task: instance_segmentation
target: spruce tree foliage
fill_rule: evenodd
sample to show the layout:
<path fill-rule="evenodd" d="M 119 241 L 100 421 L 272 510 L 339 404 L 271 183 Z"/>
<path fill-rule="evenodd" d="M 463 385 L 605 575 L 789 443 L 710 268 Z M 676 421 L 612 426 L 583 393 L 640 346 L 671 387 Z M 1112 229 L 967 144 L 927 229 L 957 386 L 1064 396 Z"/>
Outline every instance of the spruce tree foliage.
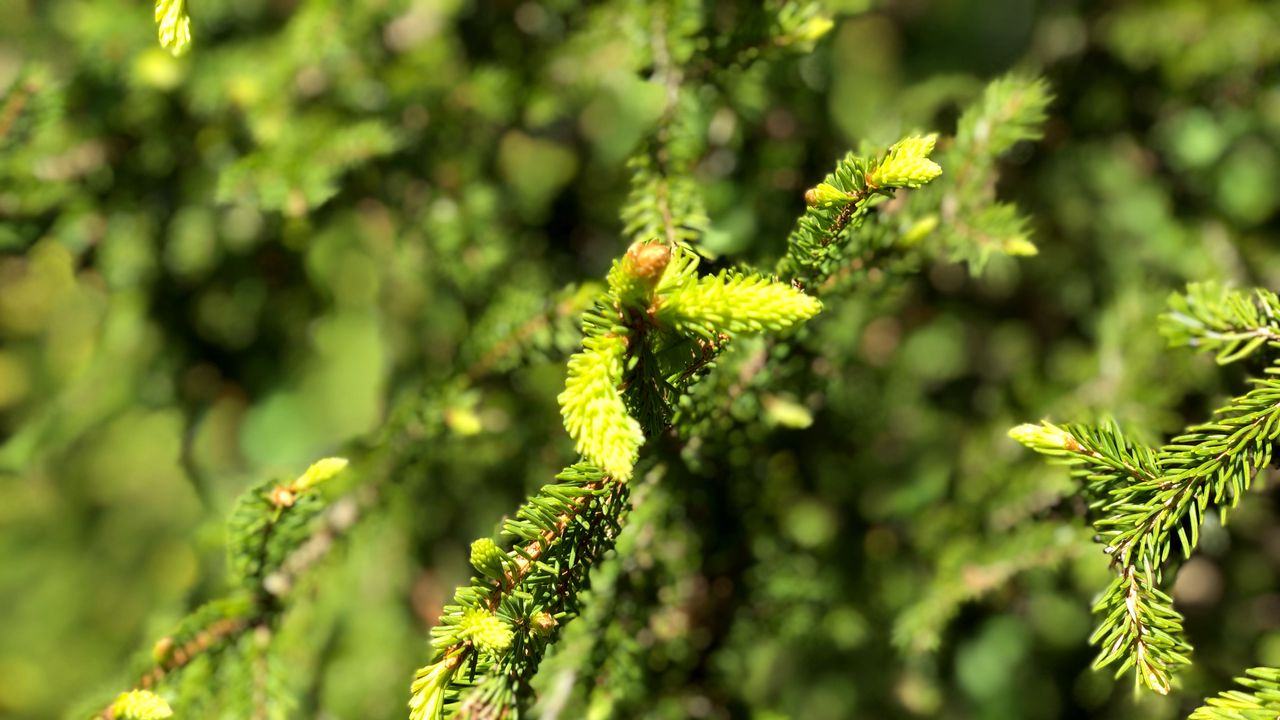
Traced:
<path fill-rule="evenodd" d="M 848 155 L 827 179 L 804 195 L 810 209 L 800 220 L 776 275 L 792 278 L 792 284 L 768 280 L 759 275 L 727 272 L 699 278 L 697 255 L 680 242 L 669 248 L 660 238 L 683 237 L 673 230 L 650 243 L 636 242 L 609 272 L 608 290 L 583 317 L 584 350 L 570 357 L 565 391 L 559 396 L 566 427 L 587 463 L 558 478 L 582 482 L 579 472 L 596 470 L 582 489 L 602 494 L 615 509 L 583 523 L 592 501 L 558 485 L 547 486 L 516 514 L 527 525 L 503 527 L 505 532 L 529 544 L 493 561 L 488 545 L 472 546 L 473 564 L 482 576 L 472 587 L 459 590 L 435 639 L 436 661 L 418 671 L 412 689 L 411 720 L 463 717 L 518 716 L 529 695 L 526 686 L 544 650 L 538 617 L 551 617 L 558 626 L 575 614 L 544 598 L 501 612 L 506 593 L 521 595 L 519 588 L 528 581 L 544 588 L 555 577 L 580 577 L 583 584 L 588 567 L 610 548 L 621 519 L 618 513 L 643 440 L 642 425 L 652 432 L 666 430 L 675 416 L 696 427 L 698 409 L 674 416 L 671 408 L 735 335 L 785 329 L 818 313 L 822 303 L 804 292 L 797 268 L 806 267 L 805 281 L 821 283 L 839 268 L 845 230 L 856 229 L 873 208 L 872 196 L 890 198 L 896 188 L 919 188 L 943 174 L 941 168 L 929 159 L 936 136 L 903 138 L 877 159 Z M 1036 81 L 1010 79 L 994 87 L 993 93 L 1025 92 L 1027 86 L 1047 100 L 1044 86 Z M 488 623 L 504 642 L 478 642 L 472 629 L 476 623 Z M 567 529 L 585 529 L 602 544 L 583 550 Z M 1029 125 L 1042 109 L 1043 102 L 1026 113 L 1005 114 L 1004 121 Z M 573 601 L 582 584 L 557 585 L 554 599 Z M 487 580 L 497 564 L 510 567 L 500 578 Z M 547 568 L 549 578 L 525 574 L 534 566 Z M 559 548 L 559 560 L 544 559 L 548 546 Z M 505 633 L 526 633 L 513 643 Z"/>
<path fill-rule="evenodd" d="M 1095 425 L 1056 425 L 1047 421 L 1015 427 L 1009 435 L 1032 449 L 1072 467 L 1087 501 L 1097 541 L 1109 558 L 1115 577 L 1093 608 L 1100 621 L 1090 640 L 1099 647 L 1095 669 L 1115 665 L 1117 677 L 1133 670 L 1136 684 L 1162 694 L 1169 694 L 1176 670 L 1190 663 L 1191 648 L 1184 635 L 1183 618 L 1165 590 L 1176 571 L 1166 572 L 1172 555 L 1188 559 L 1198 545 L 1206 517 L 1215 510 L 1224 524 L 1261 472 L 1271 464 L 1273 448 L 1280 429 L 1280 369 L 1273 364 L 1263 368 L 1263 376 L 1250 379 L 1253 388 L 1214 411 L 1211 420 L 1191 426 L 1156 449 L 1128 439 L 1113 421 Z M 1186 346 L 1213 353 L 1219 365 L 1239 361 L 1256 353 L 1273 354 L 1280 346 L 1274 331 L 1276 296 L 1267 290 L 1244 292 L 1202 282 L 1173 297 L 1160 325 L 1172 346 Z M 1260 670 L 1254 682 L 1265 683 L 1270 675 Z M 1195 717 L 1218 717 L 1206 708 Z M 1230 705 L 1210 704 L 1225 713 Z"/>
<path fill-rule="evenodd" d="M 350 507 L 335 511 L 323 493 L 323 486 L 348 467 L 344 457 L 319 460 L 292 481 L 270 480 L 243 493 L 228 521 L 228 565 L 237 588 L 231 596 L 209 602 L 188 616 L 170 633 L 157 641 L 149 654 L 135 662 L 140 671 L 139 687 L 123 693 L 94 717 L 110 720 L 157 720 L 175 715 L 173 708 L 155 689 L 163 686 L 171 697 L 178 697 L 179 711 L 192 714 L 284 717 L 290 705 L 275 674 L 281 672 L 271 654 L 272 636 L 297 576 L 328 553 L 335 537 L 355 521 Z M 208 685 L 215 678 L 234 685 L 219 692 Z M 235 683 L 251 682 L 252 693 L 241 693 Z"/>
<path fill-rule="evenodd" d="M 483 537 L 472 548 L 473 564 L 481 576 L 472 587 L 460 589 L 435 634 L 436 660 L 416 673 L 410 704 L 412 720 L 464 717 L 518 716 L 530 693 L 527 686 L 552 634 L 541 628 L 545 616 L 558 627 L 577 613 L 573 604 L 592 564 L 612 546 L 646 428 L 653 434 L 670 428 L 676 403 L 735 336 L 788 328 L 819 313 L 821 302 L 804 292 L 804 283 L 793 277 L 792 285 L 757 274 L 727 271 L 699 277 L 699 258 L 688 243 L 697 239 L 691 224 L 666 210 L 656 238 L 634 243 L 609 271 L 607 289 L 583 317 L 584 349 L 570 357 L 565 389 L 559 399 L 566 427 L 586 463 L 570 469 L 558 479 L 580 483 L 571 490 L 557 484 L 544 487 L 515 517 L 526 525 L 505 525 L 504 532 L 527 544 L 497 558 Z M 840 257 L 825 250 L 870 212 L 872 194 L 890 198 L 896 188 L 920 188 L 943 173 L 929 158 L 937 137 L 909 137 L 891 146 L 879 160 L 849 155 L 823 183 L 806 193 L 807 205 L 837 211 L 824 225 L 806 213 L 777 274 L 787 278 L 792 256 L 817 266 L 810 256 Z M 647 197 L 638 189 L 669 190 L 651 185 L 640 162 L 624 219 L 642 216 L 648 208 L 664 206 L 663 197 Z M 477 640 L 476 624 L 503 638 L 501 643 Z M 670 129 L 661 125 L 653 143 L 671 145 Z M 583 548 L 571 530 L 587 533 L 598 545 Z M 555 587 L 555 593 L 544 597 L 522 589 L 526 583 L 535 588 Z M 511 594 L 525 603 L 500 610 Z M 594 509 L 594 495 L 601 495 L 608 510 Z M 533 568 L 546 568 L 547 578 Z"/>
<path fill-rule="evenodd" d="M 187 0 L 157 0 L 155 6 L 155 16 L 160 44 L 175 55 L 180 55 L 187 51 L 191 43 L 190 18 L 187 11 Z"/>
<path fill-rule="evenodd" d="M 1237 679 L 1238 684 L 1247 689 L 1226 691 L 1218 696 L 1207 700 L 1205 705 L 1195 710 L 1189 720 L 1257 720 L 1274 717 L 1280 712 L 1280 671 L 1272 668 L 1252 668 L 1245 671 L 1246 675 Z"/>
<path fill-rule="evenodd" d="M 173 716 L 172 708 L 161 698 L 150 691 L 142 690 L 134 690 L 121 694 L 112 705 L 109 713 L 112 717 L 124 720 L 162 720 Z"/>
<path fill-rule="evenodd" d="M 871 158 L 849 153 L 825 180 L 805 193 L 805 211 L 772 277 L 746 268 L 701 275 L 698 242 L 707 225 L 690 165 L 703 143 L 698 99 L 683 89 L 689 75 L 712 60 L 689 41 L 703 30 L 696 5 L 649 8 L 655 79 L 664 87 L 664 109 L 644 151 L 630 161 L 634 182 L 622 215 L 625 233 L 637 238 L 609 272 L 606 285 L 582 316 L 583 348 L 569 358 L 565 388 L 558 398 L 566 427 L 583 459 L 557 476 L 502 525 L 502 543 L 481 537 L 471 547 L 472 584 L 459 589 L 432 631 L 433 661 L 418 671 L 411 686 L 410 720 L 436 720 L 447 717 L 519 717 L 532 695 L 530 681 L 564 625 L 578 615 L 591 570 L 614 545 L 629 508 L 630 485 L 645 437 L 669 431 L 681 401 L 735 338 L 788 329 L 815 316 L 823 305 L 814 295 L 852 259 L 858 270 L 871 270 L 872 256 L 860 255 L 859 230 L 880 203 L 900 189 L 920 189 L 945 172 L 931 157 L 938 135 L 908 136 Z M 280 592 L 292 583 L 277 576 L 296 554 L 324 504 L 312 490 L 347 464 L 335 459 L 320 462 L 290 484 L 267 482 L 246 492 L 230 517 L 230 567 L 251 593 L 246 600 L 217 604 L 190 623 L 200 628 L 198 639 L 173 651 L 170 637 L 143 682 L 145 692 L 188 664 L 193 654 L 214 658 L 215 672 L 225 672 L 223 656 L 234 663 L 236 639 L 250 630 L 269 638 Z M 1017 140 L 1031 138 L 1049 95 L 1040 81 L 1011 77 L 992 85 L 984 99 L 985 110 L 970 110 L 962 124 L 985 121 L 1000 140 L 965 150 L 969 161 L 988 164 Z M 750 41 L 779 49 L 813 42 L 833 25 L 829 19 L 789 3 L 769 6 L 771 35 Z M 157 2 L 161 44 L 175 53 L 185 51 L 191 39 L 184 3 Z M 885 232 L 877 240 L 883 253 L 909 253 L 937 221 L 925 217 L 907 226 L 908 241 Z M 737 71 L 763 54 L 756 45 L 737 50 Z M 271 699 L 254 694 L 255 712 L 277 713 Z M 681 417 L 695 428 L 700 409 L 686 407 Z M 246 661 L 260 666 L 268 639 L 252 647 L 260 656 Z M 1023 106 L 1025 92 L 1035 99 Z"/>
<path fill-rule="evenodd" d="M 678 244 L 673 250 L 659 242 L 634 244 L 609 273 L 609 292 L 596 301 L 596 309 L 583 317 L 584 350 L 570 357 L 565 391 L 559 397 L 566 427 L 582 456 L 621 481 L 629 480 L 644 436 L 641 422 L 629 414 L 628 405 L 635 407 L 649 428 L 663 429 L 670 417 L 669 407 L 726 342 L 736 335 L 783 330 L 820 312 L 821 302 L 791 286 L 759 276 L 726 272 L 699 278 L 697 256 Z M 628 404 L 618 388 L 634 388 Z"/>
<path fill-rule="evenodd" d="M 1084 517 L 1095 498 L 1003 437 L 1020 417 L 1084 417 L 1102 407 L 1123 418 L 1130 461 L 1200 416 L 1207 397 L 1241 395 L 1240 374 L 1266 375 L 1274 301 L 1210 284 L 1172 306 L 1162 331 L 1234 365 L 1161 351 L 1150 321 L 1171 286 L 1207 277 L 1274 289 L 1275 69 L 1274 9 L 1267 3 L 1128 2 L 700 2 L 205 0 L 141 6 L 131 0 L 19 3 L 0 30 L 0 670 L 0 716 L 75 717 L 173 712 L 173 717 L 366 717 L 524 715 L 539 717 L 1184 717 L 1244 667 L 1280 664 L 1269 608 L 1271 504 L 1246 497 L 1223 528 L 1208 512 L 1191 563 L 1136 599 L 1186 616 L 1163 625 L 1170 643 L 1195 642 L 1166 697 L 1087 671 L 1088 599 L 1114 579 Z M 1262 670 L 1197 713 L 1261 711 L 1271 700 L 1270 674 Z M 338 453 L 352 465 L 313 488 L 298 477 L 313 460 Z"/>
<path fill-rule="evenodd" d="M 620 521 L 618 496 L 632 475 L 644 434 L 630 407 L 653 432 L 669 428 L 673 404 L 734 336 L 787 328 L 818 313 L 821 303 L 798 288 L 754 274 L 728 272 L 699 277 L 697 255 L 681 243 L 669 248 L 660 240 L 637 243 L 610 269 L 608 290 L 583 317 L 584 350 L 570 357 L 565 391 L 559 397 L 566 427 L 587 463 L 558 479 L 582 481 L 578 473 L 599 468 L 584 489 L 604 495 L 615 509 L 590 522 L 588 531 L 603 522 L 601 547 L 578 549 L 565 530 L 580 524 L 592 501 L 556 485 L 548 486 L 516 515 L 528 525 L 504 527 L 504 531 L 529 544 L 495 560 L 488 545 L 473 546 L 473 566 L 488 578 L 497 566 L 512 566 L 492 585 L 480 579 L 484 592 L 461 589 L 446 613 L 435 643 L 438 660 L 417 672 L 410 707 L 413 720 L 453 717 L 486 717 L 519 710 L 525 685 L 541 654 L 535 642 L 478 645 L 469 629 L 486 610 L 496 614 L 504 593 L 514 593 L 525 582 L 544 587 L 557 576 L 579 572 L 583 583 L 592 560 L 610 547 Z M 921 187 L 942 173 L 928 158 L 937 138 L 907 138 L 889 148 L 880 162 L 849 156 L 841 167 L 861 169 L 859 190 L 841 191 L 827 181 L 806 195 L 807 203 L 850 209 L 823 231 L 830 240 L 840 236 L 871 192 L 890 193 L 894 188 Z M 559 623 L 572 615 L 544 599 L 507 612 L 505 623 L 538 635 L 538 617 L 546 616 Z M 557 562 L 542 559 L 551 543 L 572 555 Z M 548 567 L 550 578 L 524 577 L 534 565 Z M 554 598 L 574 597 L 579 586 L 558 587 Z M 832 191 L 842 196 L 818 202 L 814 195 Z M 505 622 L 492 615 L 483 615 L 483 622 Z M 846 171 L 843 185 L 857 186 Z"/>

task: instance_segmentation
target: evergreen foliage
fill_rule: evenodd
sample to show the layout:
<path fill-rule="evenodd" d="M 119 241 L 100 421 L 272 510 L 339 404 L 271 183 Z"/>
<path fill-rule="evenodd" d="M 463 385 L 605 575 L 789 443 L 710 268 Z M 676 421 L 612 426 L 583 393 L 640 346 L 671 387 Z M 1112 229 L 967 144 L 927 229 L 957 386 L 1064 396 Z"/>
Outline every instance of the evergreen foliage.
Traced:
<path fill-rule="evenodd" d="M 618 387 L 622 380 L 628 345 L 626 336 L 587 336 L 583 351 L 570 358 L 565 391 L 559 396 L 566 429 L 575 440 L 577 451 L 606 471 L 624 481 L 630 478 L 644 435 L 638 422 L 630 416 Z"/>
<path fill-rule="evenodd" d="M 1019 425 L 1009 435 L 1028 447 L 1075 467 L 1074 474 L 1083 480 L 1083 495 L 1089 499 L 1094 528 L 1116 574 L 1093 609 L 1102 618 L 1090 641 L 1101 648 L 1094 667 L 1118 666 L 1117 677 L 1133 668 L 1137 683 L 1161 694 L 1170 693 L 1172 677 L 1180 665 L 1190 664 L 1190 647 L 1184 638 L 1183 617 L 1173 606 L 1173 599 L 1160 588 L 1165 584 L 1164 569 L 1175 548 L 1188 559 L 1198 544 L 1207 513 L 1216 508 L 1223 522 L 1271 460 L 1274 443 L 1280 435 L 1280 392 L 1279 367 L 1265 367 L 1265 377 L 1252 379 L 1253 389 L 1216 410 L 1211 421 L 1191 426 L 1157 449 L 1133 444 L 1113 422 L 1097 426 Z M 1220 364 L 1244 358 L 1270 340 L 1269 323 L 1275 295 L 1261 290 L 1248 294 L 1197 284 L 1172 299 L 1162 325 L 1171 343 L 1214 352 Z"/>
<path fill-rule="evenodd" d="M 952 168 L 953 183 L 937 206 L 942 243 L 954 258 L 981 268 L 994 252 L 1022 256 L 1037 254 L 1036 247 L 1029 239 L 1028 221 L 1011 205 L 997 201 L 994 195 L 996 160 L 1010 151 L 1020 142 L 1039 138 L 1053 96 L 1043 79 L 1011 75 L 996 80 L 987 86 L 980 101 L 967 109 L 959 119 L 955 141 L 942 159 L 943 164 Z"/>
<path fill-rule="evenodd" d="M 1272 451 L 1280 423 L 1280 253 L 1273 244 L 1280 162 L 1274 2 L 1087 1 L 1063 6 L 1000 0 L 912 3 L 859 0 L 533 0 L 508 3 L 465 0 L 157 0 L 153 9 L 125 0 L 19 2 L 0 28 L 0 717 L 27 718 L 709 718 L 1273 718 L 1278 665 Z M 1010 435 L 1062 467 L 1046 467 L 1004 436 L 1020 417 L 1101 417 L 1101 422 L 1018 425 Z M 1203 354 L 1165 352 L 1156 335 Z"/>
<path fill-rule="evenodd" d="M 156 643 L 149 656 L 140 660 L 141 678 L 138 688 L 122 694 L 96 717 L 114 719 L 153 720 L 175 714 L 165 698 L 152 690 L 163 685 L 178 694 L 183 711 L 210 713 L 221 704 L 223 714 L 284 716 L 290 704 L 273 676 L 275 660 L 268 655 L 273 635 L 297 575 L 319 559 L 332 545 L 332 533 L 345 529 L 352 519 L 333 518 L 326 525 L 318 520 L 328 504 L 318 489 L 344 470 L 348 463 L 344 458 L 327 458 L 316 462 L 291 482 L 266 482 L 247 491 L 239 500 L 228 521 L 228 566 L 240 590 L 225 598 L 204 604 Z M 234 684 L 220 697 L 208 687 L 210 671 L 232 683 L 248 681 L 255 691 L 247 696 L 238 693 Z"/>
<path fill-rule="evenodd" d="M 581 496 L 549 484 L 516 517 L 529 524 L 505 530 L 530 544 L 507 559 L 494 559 L 489 546 L 473 544 L 473 565 L 485 578 L 460 591 L 435 631 L 436 662 L 417 671 L 410 704 L 412 720 L 432 720 L 445 717 L 487 717 L 518 712 L 529 693 L 525 686 L 538 664 L 536 618 L 543 614 L 562 624 L 568 615 L 545 597 L 500 614 L 504 596 L 529 581 L 545 586 L 550 580 L 524 576 L 533 565 L 553 570 L 551 578 L 585 572 L 612 543 L 615 530 L 602 533 L 596 526 L 619 527 L 619 509 L 583 523 L 582 514 L 592 512 L 585 497 L 599 492 L 612 497 L 630 480 L 644 437 L 640 422 L 629 413 L 634 407 L 647 426 L 660 432 L 670 423 L 672 405 L 734 335 L 785 329 L 818 313 L 821 303 L 798 288 L 754 274 L 728 273 L 698 277 L 699 257 L 681 241 L 694 236 L 671 231 L 649 242 L 637 241 L 610 269 L 607 290 L 583 316 L 584 349 L 569 359 L 566 386 L 559 399 L 566 428 L 587 463 L 568 470 L 557 479 L 591 482 L 578 486 Z M 922 186 L 942 173 L 928 158 L 937 137 L 910 137 L 890 147 L 883 159 L 869 161 L 850 155 L 845 166 L 859 168 L 860 182 L 846 172 L 847 197 L 828 204 L 851 207 L 873 192 Z M 590 549 L 578 548 L 566 528 L 585 529 L 589 536 L 606 543 Z M 568 548 L 572 554 L 560 562 L 542 559 L 549 547 Z M 571 585 L 556 590 L 557 600 L 575 597 L 579 587 Z M 514 626 L 533 633 L 513 643 L 508 636 Z M 633 215 L 638 200 L 634 191 L 624 216 Z M 509 568 L 494 581 L 491 577 L 501 565 Z M 664 223 L 682 224 L 664 213 Z M 616 498 L 607 504 L 619 508 Z"/>
<path fill-rule="evenodd" d="M 459 589 L 432 633 L 437 660 L 417 672 L 411 690 L 410 719 L 431 720 L 446 717 L 475 717 L 517 716 L 529 692 L 528 684 L 541 659 L 563 624 L 579 613 L 579 593 L 588 585 L 590 568 L 612 546 L 627 506 L 627 485 L 584 463 L 566 469 L 502 525 L 504 534 L 517 542 L 498 562 L 504 571 L 494 579 L 477 564 L 481 576 Z"/>
<path fill-rule="evenodd" d="M 1000 546 L 975 548 L 971 543 L 957 543 L 940 561 L 936 575 L 928 591 L 901 613 L 894 627 L 894 643 L 912 653 L 934 652 L 940 647 L 944 631 L 963 606 L 1007 585 L 1015 576 L 1029 570 L 1055 566 L 1080 554 L 1080 531 L 1050 522 L 1027 524 L 1008 535 Z"/>
<path fill-rule="evenodd" d="M 1192 283 L 1183 294 L 1173 294 L 1169 301 L 1170 311 L 1161 316 L 1161 330 L 1172 346 L 1185 346 L 1214 352 L 1218 364 L 1226 364 L 1247 358 L 1265 346 L 1274 348 L 1280 341 L 1280 298 L 1273 292 L 1263 289 L 1246 292 L 1230 289 L 1215 283 Z"/>
<path fill-rule="evenodd" d="M 1236 679 L 1237 683 L 1249 690 L 1239 690 L 1227 691 L 1216 697 L 1208 699 L 1205 705 L 1195 710 L 1188 720 L 1257 720 L 1274 717 L 1280 710 L 1280 670 L 1269 668 L 1252 668 L 1245 671 L 1247 676 Z"/>
<path fill-rule="evenodd" d="M 559 484 L 547 485 L 516 516 L 527 524 L 503 528 L 529 544 L 504 559 L 493 559 L 489 546 L 472 544 L 473 565 L 483 576 L 459 591 L 434 632 L 435 661 L 416 673 L 410 704 L 412 720 L 464 717 L 518 716 L 529 695 L 528 684 L 551 637 L 538 629 L 540 615 L 553 619 L 557 627 L 578 612 L 566 612 L 558 603 L 575 601 L 590 568 L 611 545 L 621 522 L 626 490 L 644 438 L 640 422 L 629 413 L 633 407 L 651 432 L 665 430 L 672 421 L 674 404 L 735 335 L 785 329 L 818 313 L 821 303 L 795 286 L 751 274 L 724 272 L 700 278 L 698 274 L 699 258 L 678 239 L 691 237 L 672 232 L 651 242 L 637 242 L 611 267 L 607 290 L 583 316 L 584 349 L 569 359 L 566 387 L 559 399 L 566 428 L 586 462 L 557 477 L 580 483 L 567 491 Z M 885 198 L 895 188 L 918 188 L 939 176 L 942 170 L 927 158 L 937 140 L 932 136 L 907 138 L 891 146 L 880 160 L 849 155 L 833 175 L 805 196 L 807 204 L 841 208 L 825 231 L 828 244 L 872 209 L 866 201 L 874 192 Z M 557 587 L 553 596 L 525 595 L 530 602 L 503 612 L 505 598 L 529 582 L 544 587 L 561 577 L 581 577 L 577 584 Z M 779 269 L 786 272 L 788 257 L 813 252 L 797 243 L 816 222 L 807 212 Z M 598 493 L 605 495 L 608 512 L 593 511 L 589 498 Z M 599 544 L 581 548 L 570 527 Z M 560 560 L 543 559 L 551 547 L 571 554 Z M 825 189 L 844 194 L 843 198 L 815 200 Z M 551 575 L 544 579 L 528 568 L 546 568 Z M 508 637 L 514 627 L 525 630 L 514 642 Z M 634 190 L 626 216 L 638 202 Z M 507 568 L 502 576 L 492 579 L 498 566 Z"/>
<path fill-rule="evenodd" d="M 191 42 L 190 17 L 187 12 L 187 0 L 156 0 L 155 9 L 155 20 L 157 25 L 160 44 L 175 55 L 181 55 L 189 49 Z"/>
<path fill-rule="evenodd" d="M 678 333 L 698 336 L 708 342 L 715 342 L 723 336 L 783 330 L 816 314 L 822 306 L 818 300 L 782 283 L 770 281 L 758 275 L 744 276 L 724 271 L 716 275 L 688 281 L 657 298 L 652 316 L 660 325 L 667 325 Z"/>
<path fill-rule="evenodd" d="M 146 690 L 133 690 L 120 695 L 112 705 L 109 714 L 110 718 L 116 718 L 120 720 L 162 720 L 173 716 L 172 708 L 160 697 Z"/>

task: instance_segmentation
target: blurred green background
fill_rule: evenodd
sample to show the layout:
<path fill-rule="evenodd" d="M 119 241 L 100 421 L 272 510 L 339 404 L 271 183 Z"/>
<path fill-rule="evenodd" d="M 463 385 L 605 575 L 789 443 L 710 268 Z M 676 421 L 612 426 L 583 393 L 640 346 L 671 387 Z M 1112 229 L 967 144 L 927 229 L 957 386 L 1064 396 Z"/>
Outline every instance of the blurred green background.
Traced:
<path fill-rule="evenodd" d="M 554 401 L 575 342 L 572 284 L 599 277 L 623 249 L 618 216 L 630 176 L 625 164 L 662 109 L 622 2 L 411 0 L 194 0 L 194 52 L 175 59 L 157 46 L 150 4 L 136 0 L 0 0 L 0 405 L 0 717 L 46 718 L 135 682 L 124 663 L 200 602 L 223 592 L 223 520 L 246 485 L 338 452 L 364 458 L 381 500 L 305 588 L 282 630 L 302 717 L 400 718 L 411 671 L 426 659 L 426 630 L 452 587 L 467 576 L 466 545 L 573 458 Z M 713 224 L 703 246 L 733 261 L 766 262 L 779 255 L 804 194 L 846 149 L 923 129 L 947 132 L 986 79 L 1015 68 L 1044 73 L 1057 93 L 1044 142 L 1018 149 L 999 188 L 1031 216 L 1039 257 L 992 262 L 979 277 L 939 260 L 904 286 L 831 304 L 816 328 L 832 368 L 812 428 L 725 439 L 745 448 L 716 489 L 645 511 L 660 540 L 624 536 L 654 588 L 633 643 L 646 697 L 626 714 L 659 717 L 1174 718 L 1252 664 L 1280 664 L 1280 532 L 1273 492 L 1248 498 L 1227 530 L 1213 524 L 1173 590 L 1198 653 L 1181 689 L 1168 699 L 1134 699 L 1127 682 L 1089 671 L 1090 597 L 1106 583 L 1105 558 L 1083 538 L 1068 536 L 1056 566 L 982 584 L 931 653 L 903 653 L 889 642 L 896 617 L 1030 518 L 1072 514 L 1064 472 L 1042 466 L 1002 436 L 1007 426 L 1044 416 L 1083 420 L 1108 410 L 1147 439 L 1177 430 L 1241 384 L 1242 372 L 1165 348 L 1153 325 L 1167 295 L 1191 279 L 1280 286 L 1276 207 L 1280 200 L 1280 2 L 976 0 L 826 2 L 840 20 L 812 55 L 757 65 L 714 93 L 699 170 Z M 733 26 L 734 3 L 706 0 L 712 28 Z"/>

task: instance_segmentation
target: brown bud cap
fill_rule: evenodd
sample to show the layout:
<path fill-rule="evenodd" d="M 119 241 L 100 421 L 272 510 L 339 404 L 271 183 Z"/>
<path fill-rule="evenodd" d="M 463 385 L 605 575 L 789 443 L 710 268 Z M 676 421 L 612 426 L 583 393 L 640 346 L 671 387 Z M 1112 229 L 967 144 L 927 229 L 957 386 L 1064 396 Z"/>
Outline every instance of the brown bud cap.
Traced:
<path fill-rule="evenodd" d="M 632 245 L 624 257 L 625 269 L 628 274 L 650 284 L 655 283 L 665 270 L 670 260 L 671 250 L 668 246 L 662 243 L 638 243 Z"/>
<path fill-rule="evenodd" d="M 152 652 L 153 661 L 159 664 L 165 662 L 174 644 L 172 638 L 166 636 L 158 640 L 153 647 Z"/>
<path fill-rule="evenodd" d="M 296 500 L 296 494 L 292 488 L 278 484 L 271 492 L 270 497 L 270 501 L 276 508 L 287 508 L 292 506 Z"/>
<path fill-rule="evenodd" d="M 547 612 L 539 612 L 531 618 L 532 629 L 538 634 L 545 635 L 551 632 L 558 624 L 555 618 Z"/>

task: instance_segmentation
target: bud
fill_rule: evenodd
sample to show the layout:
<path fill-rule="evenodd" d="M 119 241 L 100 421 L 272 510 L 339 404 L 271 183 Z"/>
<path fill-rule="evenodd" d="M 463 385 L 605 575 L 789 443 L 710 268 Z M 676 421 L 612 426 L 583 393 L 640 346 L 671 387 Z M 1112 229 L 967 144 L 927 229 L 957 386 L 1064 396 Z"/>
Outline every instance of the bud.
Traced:
<path fill-rule="evenodd" d="M 477 649 L 492 655 L 500 655 L 509 648 L 513 640 L 513 632 L 509 625 L 497 616 L 480 609 L 470 609 L 465 612 L 460 626 L 460 636 L 470 639 Z"/>
<path fill-rule="evenodd" d="M 506 556 L 491 538 L 480 538 L 471 544 L 470 561 L 474 568 L 487 577 L 494 579 L 502 579 L 505 575 L 505 564 Z"/>
<path fill-rule="evenodd" d="M 835 23 L 830 17 L 820 15 L 808 19 L 791 34 L 791 38 L 798 42 L 810 43 L 815 42 L 823 37 L 833 28 Z"/>
<path fill-rule="evenodd" d="M 152 657 L 154 662 L 158 665 L 163 665 L 167 660 L 174 645 L 174 640 L 170 637 L 166 636 L 157 641 L 152 648 Z"/>
<path fill-rule="evenodd" d="M 531 619 L 531 626 L 533 631 L 537 634 L 544 637 L 549 635 L 555 628 L 559 624 L 553 616 L 545 611 L 535 614 Z"/>
<path fill-rule="evenodd" d="M 655 284 L 667 267 L 671 256 L 671 249 L 666 245 L 660 242 L 634 243 L 629 249 L 624 257 L 624 271 L 651 286 Z"/>
<path fill-rule="evenodd" d="M 919 243 L 932 234 L 939 224 L 939 219 L 937 215 L 931 214 L 917 220 L 911 225 L 901 237 L 899 244 L 905 247 L 910 247 Z"/>
<path fill-rule="evenodd" d="M 292 490 L 299 493 L 314 487 L 334 477 L 348 466 L 349 462 L 346 458 L 333 457 L 320 460 L 312 464 L 292 485 Z"/>
<path fill-rule="evenodd" d="M 1003 249 L 1006 254 L 1013 256 L 1033 256 L 1038 254 L 1038 248 L 1024 236 L 1019 235 L 1009 239 L 1003 243 Z"/>
<path fill-rule="evenodd" d="M 173 711 L 165 700 L 151 691 L 139 689 L 121 693 L 111 705 L 111 716 L 117 720 L 162 720 L 173 716 Z"/>
<path fill-rule="evenodd" d="M 288 508 L 293 506 L 297 499 L 297 494 L 289 487 L 281 485 L 276 485 L 272 490 L 270 494 L 270 501 L 273 506 L 277 508 Z"/>
<path fill-rule="evenodd" d="M 446 425 L 453 433 L 463 437 L 473 436 L 483 431 L 483 421 L 473 407 L 467 406 L 448 407 L 444 412 L 443 418 Z"/>
<path fill-rule="evenodd" d="M 1077 440 L 1068 432 L 1044 420 L 1041 424 L 1021 424 L 1007 431 L 1009 437 L 1032 449 L 1043 451 L 1065 450 L 1077 452 L 1081 449 Z"/>
<path fill-rule="evenodd" d="M 608 281 L 611 289 L 623 305 L 638 309 L 648 306 L 654 289 L 663 275 L 671 259 L 671 248 L 660 242 L 637 242 L 632 245 L 621 260 L 615 262 L 608 276 Z"/>
<path fill-rule="evenodd" d="M 854 199 L 850 193 L 844 192 L 832 185 L 824 182 L 805 192 L 805 203 L 811 207 L 826 207 L 847 204 Z"/>

